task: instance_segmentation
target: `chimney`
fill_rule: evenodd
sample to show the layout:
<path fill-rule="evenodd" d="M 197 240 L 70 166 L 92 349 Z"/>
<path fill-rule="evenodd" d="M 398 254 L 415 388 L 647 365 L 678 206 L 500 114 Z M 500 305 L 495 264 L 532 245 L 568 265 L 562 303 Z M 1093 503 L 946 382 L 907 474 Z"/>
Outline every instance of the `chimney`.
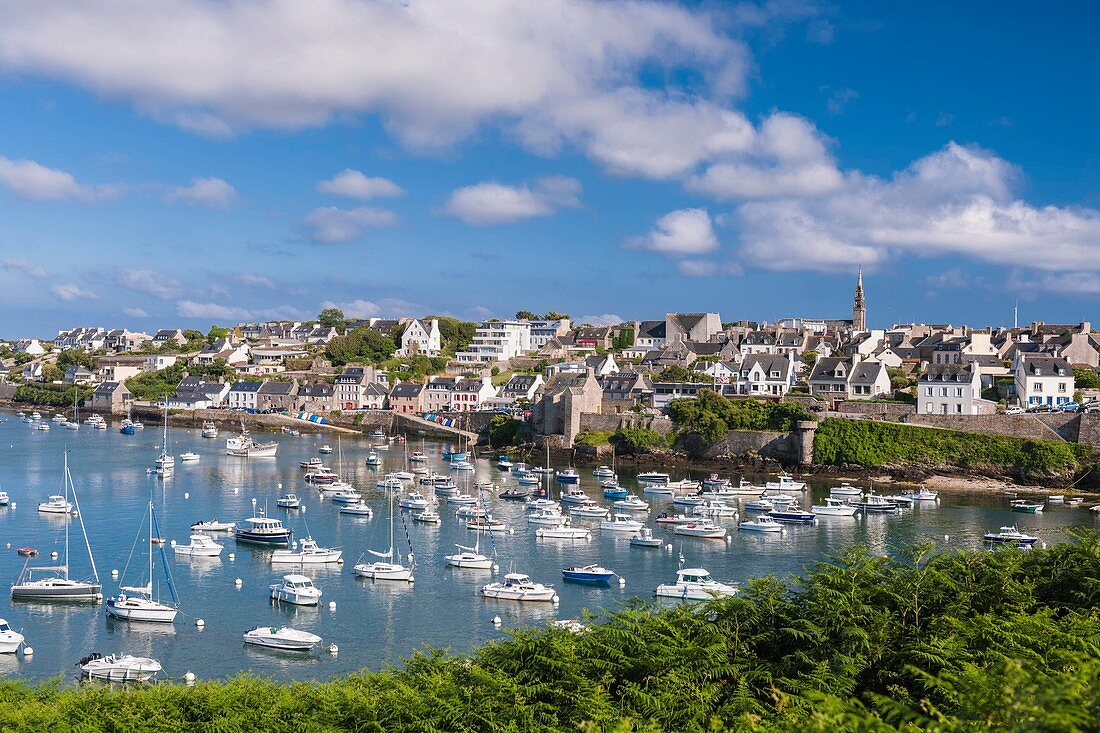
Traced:
<path fill-rule="evenodd" d="M 1091 332 L 1091 323 L 1087 321 L 1083 321 L 1080 325 L 1080 333 L 1087 334 Z"/>

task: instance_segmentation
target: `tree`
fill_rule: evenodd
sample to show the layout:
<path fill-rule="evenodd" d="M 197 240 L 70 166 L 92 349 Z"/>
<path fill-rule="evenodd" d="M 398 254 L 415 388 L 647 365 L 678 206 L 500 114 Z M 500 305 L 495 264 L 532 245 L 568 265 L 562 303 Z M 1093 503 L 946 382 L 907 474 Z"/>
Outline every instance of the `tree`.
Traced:
<path fill-rule="evenodd" d="M 570 315 L 567 313 L 562 313 L 551 310 L 543 317 L 547 320 L 561 320 L 570 319 Z"/>
<path fill-rule="evenodd" d="M 819 352 L 812 349 L 810 349 L 803 352 L 801 358 L 803 363 L 807 366 L 813 366 L 819 358 Z"/>
<path fill-rule="evenodd" d="M 479 324 L 473 322 L 463 321 L 451 317 L 432 315 L 426 318 L 437 320 L 440 331 L 442 354 L 453 357 L 459 351 L 464 350 L 473 338 Z"/>
<path fill-rule="evenodd" d="M 617 333 L 613 339 L 612 345 L 614 349 L 619 350 L 633 347 L 635 343 L 635 333 L 633 327 L 624 327 Z"/>
<path fill-rule="evenodd" d="M 344 365 L 355 362 L 364 362 L 374 364 L 378 364 L 384 360 L 392 357 L 397 348 L 392 338 L 388 337 L 369 327 L 360 327 L 349 331 L 346 335 L 337 337 L 331 340 L 325 350 L 326 357 L 336 365 Z"/>
<path fill-rule="evenodd" d="M 662 382 L 699 383 L 713 382 L 713 377 L 708 374 L 690 369 L 679 365 L 670 365 L 657 375 L 656 381 Z"/>
<path fill-rule="evenodd" d="M 331 328 L 343 329 L 345 325 L 346 321 L 345 315 L 341 309 L 333 307 L 329 307 L 321 311 L 318 316 L 318 322 L 322 327 Z"/>
<path fill-rule="evenodd" d="M 64 376 L 63 370 L 55 364 L 44 364 L 42 369 L 43 381 L 48 384 L 53 382 L 62 380 Z"/>
<path fill-rule="evenodd" d="M 539 316 L 531 311 L 525 310 L 520 310 L 515 313 L 515 318 L 518 320 L 539 320 Z"/>
<path fill-rule="evenodd" d="M 77 365 L 89 368 L 91 367 L 91 359 L 89 354 L 85 351 L 81 349 L 66 349 L 59 352 L 57 363 L 57 367 L 63 371 L 73 365 Z"/>
<path fill-rule="evenodd" d="M 212 325 L 209 330 L 206 336 L 207 343 L 210 345 L 214 344 L 218 340 L 227 337 L 230 332 L 229 328 Z"/>
<path fill-rule="evenodd" d="M 1100 389 L 1100 377 L 1094 369 L 1079 367 L 1074 368 L 1075 387 L 1078 389 Z"/>

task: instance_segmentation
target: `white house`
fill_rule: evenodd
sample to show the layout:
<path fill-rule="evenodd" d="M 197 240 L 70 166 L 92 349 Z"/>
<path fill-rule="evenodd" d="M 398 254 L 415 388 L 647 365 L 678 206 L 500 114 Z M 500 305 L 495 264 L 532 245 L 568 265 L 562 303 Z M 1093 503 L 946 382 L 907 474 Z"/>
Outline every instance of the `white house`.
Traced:
<path fill-rule="evenodd" d="M 158 354 L 146 356 L 144 364 L 144 371 L 149 372 L 165 369 L 174 365 L 178 359 L 176 355 Z"/>
<path fill-rule="evenodd" d="M 30 339 L 28 340 L 20 341 L 16 350 L 19 353 L 25 353 L 34 356 L 41 356 L 47 352 L 38 339 Z"/>
<path fill-rule="evenodd" d="M 531 350 L 530 325 L 529 321 L 511 320 L 502 321 L 492 320 L 483 322 L 479 325 L 471 342 L 465 351 L 460 352 L 455 356 L 458 362 L 469 364 L 483 364 L 499 361 L 504 361 L 527 352 Z"/>
<path fill-rule="evenodd" d="M 1055 406 L 1072 401 L 1075 389 L 1074 374 L 1070 365 L 1064 358 L 1046 355 L 1018 353 L 1015 366 L 1015 388 L 1020 404 L 1025 407 L 1044 405 Z"/>
<path fill-rule="evenodd" d="M 24 382 L 39 382 L 44 381 L 43 370 L 43 365 L 38 362 L 29 362 L 23 366 L 22 377 Z"/>
<path fill-rule="evenodd" d="M 793 354 L 786 356 L 756 354 L 746 356 L 742 362 L 740 373 L 736 383 L 729 385 L 732 389 L 722 390 L 726 393 L 777 396 L 783 396 L 793 386 L 796 372 L 794 365 Z"/>
<path fill-rule="evenodd" d="M 401 336 L 400 348 L 395 352 L 397 356 L 407 356 L 415 354 L 430 356 L 439 356 L 442 350 L 438 319 L 425 320 L 421 319 L 412 319 L 406 326 Z"/>
<path fill-rule="evenodd" d="M 451 410 L 457 412 L 468 412 L 478 410 L 484 402 L 496 396 L 496 391 L 491 382 L 491 377 L 486 376 L 479 379 L 464 379 L 458 380 L 452 393 Z"/>
<path fill-rule="evenodd" d="M 981 380 L 979 371 L 972 363 L 962 364 L 946 363 L 944 364 L 930 364 L 927 370 L 918 381 L 918 412 L 922 414 L 939 414 L 943 415 L 956 414 L 990 414 L 996 411 L 996 404 L 981 398 Z"/>
<path fill-rule="evenodd" d="M 538 350 L 544 347 L 550 340 L 568 333 L 571 327 L 571 320 L 567 318 L 558 320 L 534 320 L 529 322 L 530 334 L 530 350 Z"/>
<path fill-rule="evenodd" d="M 252 381 L 237 381 L 230 389 L 227 396 L 227 407 L 231 409 L 238 409 L 253 410 L 257 409 L 259 390 L 264 382 Z"/>

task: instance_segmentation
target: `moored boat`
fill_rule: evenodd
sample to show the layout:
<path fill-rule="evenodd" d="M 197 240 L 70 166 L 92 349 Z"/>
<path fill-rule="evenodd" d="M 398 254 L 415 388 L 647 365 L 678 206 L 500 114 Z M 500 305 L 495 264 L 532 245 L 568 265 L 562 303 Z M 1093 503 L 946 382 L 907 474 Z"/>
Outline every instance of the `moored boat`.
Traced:
<path fill-rule="evenodd" d="M 519 573 L 507 573 L 502 582 L 489 583 L 482 588 L 481 593 L 483 597 L 504 600 L 512 600 L 524 602 L 548 602 L 553 600 L 556 596 L 553 586 L 533 582 L 528 575 Z"/>
<path fill-rule="evenodd" d="M 322 593 L 320 589 L 314 586 L 313 582 L 309 577 L 298 574 L 284 575 L 281 582 L 269 585 L 271 590 L 270 596 L 274 600 L 304 606 L 315 606 L 319 604 Z"/>
<path fill-rule="evenodd" d="M 569 567 L 562 570 L 563 579 L 566 581 L 593 584 L 610 584 L 612 578 L 616 577 L 616 573 L 597 564 L 589 564 L 591 565 Z"/>
<path fill-rule="evenodd" d="M 286 627 L 274 627 L 258 626 L 251 629 L 243 635 L 244 642 L 248 644 L 289 651 L 305 651 L 311 649 L 321 642 L 321 637 L 311 633 Z"/>
<path fill-rule="evenodd" d="M 1020 532 L 1016 526 L 1002 526 L 998 532 L 990 532 L 983 535 L 984 541 L 990 545 L 1011 545 L 1023 548 L 1030 548 L 1038 541 L 1037 537 Z"/>

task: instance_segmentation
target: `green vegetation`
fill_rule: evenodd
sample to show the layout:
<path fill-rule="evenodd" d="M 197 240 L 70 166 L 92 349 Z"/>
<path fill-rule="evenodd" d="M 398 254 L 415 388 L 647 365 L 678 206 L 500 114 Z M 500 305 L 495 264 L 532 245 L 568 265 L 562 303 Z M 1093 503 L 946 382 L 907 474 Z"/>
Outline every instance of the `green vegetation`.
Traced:
<path fill-rule="evenodd" d="M 368 327 L 361 327 L 350 330 L 346 335 L 333 338 L 328 344 L 325 351 L 326 357 L 335 365 L 342 366 L 351 363 L 362 363 L 377 364 L 392 357 L 397 348 L 395 341 L 390 337 Z"/>
<path fill-rule="evenodd" d="M 633 347 L 635 343 L 635 333 L 633 327 L 623 327 L 614 337 L 612 343 L 612 348 L 616 350 L 620 350 Z"/>
<path fill-rule="evenodd" d="M 700 390 L 699 397 L 673 400 L 668 407 L 669 414 L 682 434 L 696 434 L 708 445 L 724 438 L 730 430 L 767 430 L 787 432 L 792 430 L 799 420 L 815 420 L 814 416 L 799 403 L 764 401 L 752 399 L 729 399 L 711 390 Z"/>
<path fill-rule="evenodd" d="M 1100 707 L 1100 540 L 1093 534 L 1046 550 L 934 552 L 930 544 L 911 548 L 894 558 L 872 556 L 866 548 L 853 548 L 841 557 L 812 566 L 804 579 L 751 581 L 737 597 L 668 608 L 638 602 L 598 618 L 582 634 L 556 629 L 518 629 L 504 641 L 484 645 L 467 656 L 432 650 L 415 653 L 402 667 L 362 672 L 326 682 L 279 683 L 246 675 L 222 682 L 115 689 L 99 685 L 76 686 L 0 681 L 0 729 L 13 732 L 202 731 L 297 733 L 304 731 L 454 731 L 459 732 L 538 731 L 631 733 L 635 731 L 751 731 L 759 733 L 1053 731 L 1095 731 Z"/>
<path fill-rule="evenodd" d="M 477 328 L 478 324 L 449 317 L 432 315 L 426 318 L 437 320 L 440 333 L 442 354 L 452 358 L 457 352 L 465 349 L 473 338 Z"/>
<path fill-rule="evenodd" d="M 56 364 L 58 368 L 64 372 L 69 366 L 76 365 L 82 366 L 90 369 L 92 364 L 90 354 L 82 349 L 67 349 L 59 352 Z"/>
<path fill-rule="evenodd" d="M 802 363 L 811 368 L 816 363 L 819 357 L 819 353 L 817 350 L 809 349 L 803 352 L 801 357 Z"/>
<path fill-rule="evenodd" d="M 171 366 L 161 370 L 142 373 L 129 379 L 124 382 L 136 401 L 154 401 L 161 400 L 174 393 L 185 372 L 191 376 L 201 377 L 213 381 L 219 381 L 232 378 L 233 372 L 224 360 L 218 359 L 208 366 L 190 365 L 181 359 Z"/>
<path fill-rule="evenodd" d="M 346 322 L 345 314 L 339 308 L 326 308 L 319 313 L 318 320 L 319 325 L 328 328 L 332 327 L 342 331 Z"/>
<path fill-rule="evenodd" d="M 611 437 L 614 433 L 611 431 L 582 431 L 575 436 L 574 446 L 592 447 L 593 448 L 606 445 L 609 445 Z"/>
<path fill-rule="evenodd" d="M 1073 368 L 1076 389 L 1100 389 L 1100 377 L 1095 370 L 1088 368 Z"/>
<path fill-rule="evenodd" d="M 662 370 L 657 376 L 654 381 L 658 382 L 685 383 L 711 383 L 714 381 L 712 376 L 708 374 L 678 365 L 670 365 Z"/>
<path fill-rule="evenodd" d="M 570 314 L 566 313 L 559 312 L 552 310 L 545 314 L 544 319 L 547 320 L 563 320 L 571 318 Z"/>
<path fill-rule="evenodd" d="M 405 382 L 421 382 L 427 376 L 438 374 L 445 369 L 447 362 L 447 357 L 430 357 L 418 354 L 412 356 L 388 359 L 379 365 L 386 370 L 392 380 L 398 379 Z"/>
<path fill-rule="evenodd" d="M 518 444 L 526 434 L 527 424 L 523 421 L 500 413 L 491 418 L 488 430 L 491 447 L 509 446 Z"/>
<path fill-rule="evenodd" d="M 1022 477 L 1040 477 L 1062 474 L 1079 470 L 1090 454 L 1090 446 L 1053 440 L 1040 440 L 930 428 L 862 420 L 825 419 L 816 432 L 814 447 L 815 462 L 826 464 L 857 464 L 868 468 L 894 463 L 1008 471 Z"/>
<path fill-rule="evenodd" d="M 42 364 L 42 377 L 44 382 L 48 384 L 62 380 L 64 376 L 63 370 L 56 365 L 49 363 Z"/>
<path fill-rule="evenodd" d="M 225 338 L 229 335 L 230 331 L 228 328 L 215 325 L 212 325 L 206 335 L 206 339 L 207 345 L 213 345 L 217 340 Z"/>
<path fill-rule="evenodd" d="M 539 316 L 533 312 L 526 310 L 520 310 L 515 313 L 515 319 L 520 320 L 539 320 Z"/>
<path fill-rule="evenodd" d="M 64 387 L 60 385 L 44 384 L 25 384 L 17 387 L 13 397 L 14 402 L 38 405 L 44 405 L 60 407 L 72 407 L 75 392 L 77 400 L 81 404 L 92 395 L 93 388 L 88 386 L 76 386 Z"/>
<path fill-rule="evenodd" d="M 633 454 L 644 453 L 655 448 L 664 448 L 669 446 L 669 440 L 663 435 L 655 431 L 644 428 L 621 428 L 612 435 L 609 440 L 619 454 Z M 670 434 L 670 438 L 675 438 L 675 434 Z"/>

